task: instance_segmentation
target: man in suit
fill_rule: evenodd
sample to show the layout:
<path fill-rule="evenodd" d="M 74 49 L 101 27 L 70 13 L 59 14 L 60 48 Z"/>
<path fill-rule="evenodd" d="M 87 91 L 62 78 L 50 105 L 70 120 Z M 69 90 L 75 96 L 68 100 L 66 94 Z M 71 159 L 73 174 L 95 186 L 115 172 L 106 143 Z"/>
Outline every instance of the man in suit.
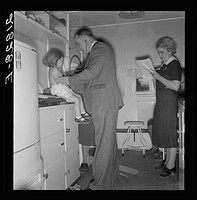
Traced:
<path fill-rule="evenodd" d="M 69 81 L 71 88 L 75 90 L 82 85 L 84 86 L 83 93 L 86 109 L 91 114 L 95 129 L 95 139 L 96 149 L 94 157 L 93 166 L 92 170 L 93 180 L 88 187 L 93 190 L 110 190 L 119 183 L 119 161 L 116 137 L 116 131 L 118 112 L 124 105 L 117 81 L 116 72 L 115 55 L 111 46 L 107 43 L 97 39 L 93 35 L 91 30 L 87 27 L 81 27 L 76 32 L 74 37 L 78 50 L 88 55 L 85 66 L 83 71 L 70 77 L 64 81 Z"/>

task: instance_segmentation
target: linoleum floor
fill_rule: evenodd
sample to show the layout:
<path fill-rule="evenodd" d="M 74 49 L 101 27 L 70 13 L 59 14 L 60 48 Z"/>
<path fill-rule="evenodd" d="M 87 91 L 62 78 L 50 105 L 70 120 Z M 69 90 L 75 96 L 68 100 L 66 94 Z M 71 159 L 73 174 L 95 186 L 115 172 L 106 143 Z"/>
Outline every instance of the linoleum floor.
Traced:
<path fill-rule="evenodd" d="M 120 161 L 120 165 L 133 169 L 138 172 L 136 173 L 129 173 L 124 171 L 120 171 L 120 184 L 112 190 L 181 190 L 181 187 L 179 181 L 179 172 L 178 168 L 175 175 L 171 175 L 168 177 L 160 177 L 161 170 L 155 169 L 153 168 L 161 163 L 161 161 L 156 160 L 151 156 L 143 157 L 142 152 L 142 151 L 131 150 L 127 151 L 124 152 L 124 156 L 122 156 L 121 151 L 121 150 L 119 150 Z M 91 172 L 91 167 L 86 174 L 82 175 L 83 179 L 82 177 L 79 183 L 83 185 L 83 180 L 85 186 L 88 179 Z"/>

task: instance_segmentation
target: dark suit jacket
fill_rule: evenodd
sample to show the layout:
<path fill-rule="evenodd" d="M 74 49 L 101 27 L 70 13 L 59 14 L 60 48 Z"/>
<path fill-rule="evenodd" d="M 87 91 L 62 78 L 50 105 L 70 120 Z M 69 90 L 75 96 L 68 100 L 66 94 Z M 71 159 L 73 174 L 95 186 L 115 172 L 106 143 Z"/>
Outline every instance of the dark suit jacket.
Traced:
<path fill-rule="evenodd" d="M 95 112 L 98 109 L 107 109 L 111 107 L 120 108 L 124 105 L 118 84 L 117 82 L 116 71 L 115 57 L 113 49 L 105 43 L 101 42 L 96 42 L 93 46 L 89 55 L 86 60 L 85 69 L 81 73 L 73 75 L 69 79 L 69 83 L 71 87 L 75 90 L 77 90 L 79 86 L 83 85 L 84 90 L 83 93 L 86 108 L 89 113 Z"/>

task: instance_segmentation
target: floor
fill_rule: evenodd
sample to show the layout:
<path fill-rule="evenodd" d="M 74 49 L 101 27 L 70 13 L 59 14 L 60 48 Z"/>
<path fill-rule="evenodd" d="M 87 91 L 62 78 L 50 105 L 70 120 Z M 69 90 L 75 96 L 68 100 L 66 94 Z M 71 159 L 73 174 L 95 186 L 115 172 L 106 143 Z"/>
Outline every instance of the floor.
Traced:
<path fill-rule="evenodd" d="M 143 157 L 142 152 L 140 151 L 126 151 L 124 155 L 125 156 L 120 155 L 120 164 L 138 170 L 138 173 L 135 175 L 124 173 L 122 173 L 128 175 L 126 176 L 120 175 L 120 185 L 116 188 L 114 189 L 123 190 L 179 190 L 178 173 L 178 169 L 175 175 L 172 175 L 166 178 L 160 177 L 161 170 L 157 170 L 153 168 L 158 165 L 159 165 L 161 161 L 156 160 L 151 156 Z"/>
<path fill-rule="evenodd" d="M 129 151 L 125 151 L 124 156 L 122 156 L 121 151 L 119 151 L 120 161 L 120 185 L 113 189 L 116 190 L 181 190 L 184 188 L 183 184 L 180 184 L 179 179 L 179 170 L 177 170 L 175 175 L 170 175 L 169 177 L 165 177 L 165 178 L 158 176 L 161 172 L 161 170 L 157 170 L 153 168 L 161 163 L 161 161 L 156 160 L 151 156 L 143 157 L 142 152 L 142 151 L 131 150 Z M 80 185 L 85 185 L 85 188 L 90 172 L 91 174 L 91 168 L 90 168 L 87 173 L 82 176 L 79 180 L 80 180 Z"/>

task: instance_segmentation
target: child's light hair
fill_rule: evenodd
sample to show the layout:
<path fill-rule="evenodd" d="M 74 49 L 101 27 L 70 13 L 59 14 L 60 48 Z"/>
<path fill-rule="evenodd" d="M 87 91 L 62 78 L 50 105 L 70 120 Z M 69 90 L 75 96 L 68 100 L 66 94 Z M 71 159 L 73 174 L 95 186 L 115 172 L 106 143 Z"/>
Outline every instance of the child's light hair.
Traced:
<path fill-rule="evenodd" d="M 64 55 L 63 51 L 59 50 L 61 49 L 54 48 L 50 48 L 49 50 L 45 55 L 42 60 L 43 64 L 49 67 L 54 67 L 57 63 L 58 60 L 62 57 L 64 57 Z"/>

